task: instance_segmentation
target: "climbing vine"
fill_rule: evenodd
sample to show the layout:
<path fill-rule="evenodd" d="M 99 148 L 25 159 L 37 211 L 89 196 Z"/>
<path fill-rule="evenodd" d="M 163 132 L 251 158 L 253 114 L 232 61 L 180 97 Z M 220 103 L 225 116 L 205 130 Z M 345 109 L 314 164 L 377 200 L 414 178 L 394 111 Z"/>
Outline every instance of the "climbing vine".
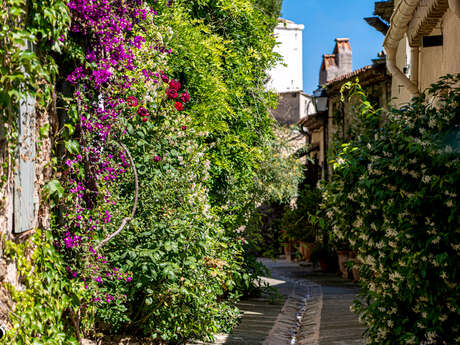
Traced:
<path fill-rule="evenodd" d="M 42 108 L 46 108 L 53 99 L 51 95 L 57 71 L 57 67 L 52 54 L 58 52 L 64 47 L 60 39 L 65 33 L 70 23 L 70 16 L 65 1 L 55 0 L 45 0 L 32 2 L 20 0 L 4 0 L 0 6 L 0 69 L 1 73 L 0 82 L 0 133 L 2 149 L 8 155 L 3 160 L 2 169 L 2 184 L 11 175 L 15 154 L 17 135 L 18 110 L 20 102 L 24 102 L 28 99 L 36 99 Z"/>

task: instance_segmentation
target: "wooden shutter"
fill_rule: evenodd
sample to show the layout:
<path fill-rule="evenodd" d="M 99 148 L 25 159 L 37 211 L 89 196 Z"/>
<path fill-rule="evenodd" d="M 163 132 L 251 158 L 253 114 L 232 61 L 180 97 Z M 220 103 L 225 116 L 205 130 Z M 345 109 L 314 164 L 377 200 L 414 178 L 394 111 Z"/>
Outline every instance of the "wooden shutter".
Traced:
<path fill-rule="evenodd" d="M 16 159 L 15 174 L 14 201 L 14 224 L 13 233 L 21 233 L 30 230 L 34 228 L 35 210 L 34 192 L 35 188 L 34 184 L 35 180 L 35 164 L 34 162 L 36 153 L 35 148 L 35 98 L 28 96 L 20 102 L 18 128 L 18 143 Z"/>

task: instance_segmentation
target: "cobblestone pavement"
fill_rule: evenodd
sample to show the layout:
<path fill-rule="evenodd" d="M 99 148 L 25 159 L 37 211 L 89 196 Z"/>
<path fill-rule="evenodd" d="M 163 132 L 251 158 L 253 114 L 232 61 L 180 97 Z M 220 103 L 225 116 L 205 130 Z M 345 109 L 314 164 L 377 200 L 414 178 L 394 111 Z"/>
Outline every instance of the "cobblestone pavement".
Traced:
<path fill-rule="evenodd" d="M 239 305 L 242 315 L 241 322 L 231 335 L 219 335 L 214 343 L 205 345 L 363 345 L 362 334 L 364 330 L 358 322 L 357 317 L 348 309 L 360 290 L 353 283 L 331 274 L 317 273 L 310 267 L 305 267 L 283 260 L 276 260 L 260 259 L 271 270 L 272 278 L 263 278 L 267 283 L 276 288 L 283 297 L 281 301 L 274 302 L 267 298 L 258 298 L 242 301 Z"/>

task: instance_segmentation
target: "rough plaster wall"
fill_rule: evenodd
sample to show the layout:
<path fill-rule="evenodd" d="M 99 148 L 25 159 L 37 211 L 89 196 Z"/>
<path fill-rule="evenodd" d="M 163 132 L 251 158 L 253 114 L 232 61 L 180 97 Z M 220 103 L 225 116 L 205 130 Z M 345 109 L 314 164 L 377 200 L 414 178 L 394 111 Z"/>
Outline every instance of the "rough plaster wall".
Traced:
<path fill-rule="evenodd" d="M 303 89 L 302 54 L 302 31 L 304 27 L 303 25 L 280 23 L 275 29 L 274 33 L 279 44 L 275 47 L 274 51 L 281 55 L 283 61 L 279 63 L 269 72 L 271 79 L 268 84 L 268 88 L 278 93 L 283 92 L 298 91 Z"/>
<path fill-rule="evenodd" d="M 332 140 L 336 133 L 338 129 L 336 125 L 334 123 L 334 112 L 336 109 L 337 104 L 340 102 L 339 98 L 335 97 L 330 97 L 328 100 L 328 134 L 327 143 L 330 147 Z"/>
<path fill-rule="evenodd" d="M 313 130 L 312 137 L 312 145 L 317 144 L 318 144 L 320 149 L 318 153 L 314 153 L 313 156 L 316 154 L 318 158 L 319 165 L 322 167 L 323 166 L 324 148 L 324 143 L 323 136 L 324 130 L 322 126 L 321 128 L 314 131 Z"/>
<path fill-rule="evenodd" d="M 432 31 L 430 35 L 443 35 L 443 45 L 436 47 L 428 47 L 420 49 L 419 72 L 419 90 L 423 91 L 438 80 L 440 77 L 449 73 L 460 73 L 460 20 L 451 9 L 448 9 L 441 20 L 440 24 Z M 408 103 L 411 98 L 405 87 L 400 87 L 401 84 L 397 78 L 393 78 L 391 93 L 393 99 L 391 104 L 398 107 Z M 408 56 L 406 54 L 406 41 L 404 38 L 400 43 L 397 55 L 397 66 L 402 70 L 407 63 Z"/>
<path fill-rule="evenodd" d="M 441 21 L 440 29 L 435 28 L 431 34 L 432 35 L 437 35 L 442 34 L 444 42 L 442 46 L 434 47 L 421 48 L 420 60 L 419 89 L 424 90 L 429 87 L 433 83 L 437 81 L 440 77 L 449 73 L 460 73 L 460 18 L 457 17 L 451 9 L 448 9 Z"/>
<path fill-rule="evenodd" d="M 411 100 L 412 96 L 408 91 L 397 78 L 393 78 L 392 83 L 391 95 L 392 99 L 392 106 L 399 107 L 407 103 Z M 407 42 L 406 37 L 400 41 L 396 57 L 396 64 L 398 68 L 402 71 L 407 64 L 409 58 L 406 52 L 407 46 Z"/>
<path fill-rule="evenodd" d="M 0 211 L 0 234 L 2 238 L 0 242 L 0 324 L 8 324 L 7 320 L 9 311 L 13 306 L 8 292 L 6 288 L 6 284 L 11 284 L 17 288 L 21 288 L 17 274 L 16 266 L 13 261 L 8 258 L 4 255 L 4 241 L 7 240 L 19 243 L 28 240 L 32 231 L 17 235 L 12 235 L 13 219 L 13 173 L 9 171 L 7 182 L 0 192 L 0 196 L 3 201 L 2 207 Z M 35 171 L 36 175 L 35 182 L 35 195 L 33 196 L 35 200 L 41 200 L 41 188 L 46 181 L 48 181 L 51 175 L 51 169 L 45 166 L 50 160 L 52 143 L 50 138 L 44 138 L 38 146 L 38 133 L 40 128 L 51 121 L 51 128 L 55 128 L 56 118 L 52 117 L 46 112 L 37 112 L 35 124 L 35 138 L 37 143 L 36 148 L 37 151 L 35 163 Z M 37 201 L 35 212 L 35 226 L 44 229 L 49 229 L 49 209 L 41 203 Z M 6 159 L 6 155 L 2 154 L 1 163 Z"/>
<path fill-rule="evenodd" d="M 341 75 L 340 72 L 340 70 L 336 67 L 338 66 L 330 66 L 326 69 L 328 70 L 320 70 L 320 76 L 319 85 L 324 85 L 326 82 L 334 79 Z"/>
<path fill-rule="evenodd" d="M 341 76 L 352 72 L 353 71 L 352 62 L 352 51 L 347 49 L 340 49 L 340 51 L 337 55 L 337 68 L 338 66 L 337 76 Z"/>
<path fill-rule="evenodd" d="M 279 101 L 278 108 L 272 111 L 273 115 L 278 122 L 283 125 L 290 125 L 295 124 L 299 121 L 300 117 L 300 91 L 295 93 L 287 93 L 279 95 Z"/>
<path fill-rule="evenodd" d="M 314 105 L 312 96 L 304 94 L 300 94 L 300 98 L 299 102 L 300 106 L 299 113 L 300 118 L 303 118 L 309 115 L 316 113 L 316 110 Z"/>

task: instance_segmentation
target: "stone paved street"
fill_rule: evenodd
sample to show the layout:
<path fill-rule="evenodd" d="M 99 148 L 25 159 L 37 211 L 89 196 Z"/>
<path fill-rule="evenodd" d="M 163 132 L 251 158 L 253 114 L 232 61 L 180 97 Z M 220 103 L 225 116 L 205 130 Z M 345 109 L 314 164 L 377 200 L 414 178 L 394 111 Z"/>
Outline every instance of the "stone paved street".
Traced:
<path fill-rule="evenodd" d="M 302 267 L 297 264 L 281 260 L 260 259 L 269 268 L 272 274 L 272 278 L 264 278 L 270 285 L 276 288 L 283 297 L 282 301 L 274 302 L 267 298 L 258 298 L 242 301 L 239 306 L 243 314 L 240 324 L 231 335 L 219 335 L 216 339 L 215 343 L 206 345 L 358 345 L 363 344 L 362 335 L 364 329 L 358 322 L 356 315 L 351 312 L 349 308 L 359 291 L 356 285 L 333 274 L 315 273 L 311 267 Z"/>

